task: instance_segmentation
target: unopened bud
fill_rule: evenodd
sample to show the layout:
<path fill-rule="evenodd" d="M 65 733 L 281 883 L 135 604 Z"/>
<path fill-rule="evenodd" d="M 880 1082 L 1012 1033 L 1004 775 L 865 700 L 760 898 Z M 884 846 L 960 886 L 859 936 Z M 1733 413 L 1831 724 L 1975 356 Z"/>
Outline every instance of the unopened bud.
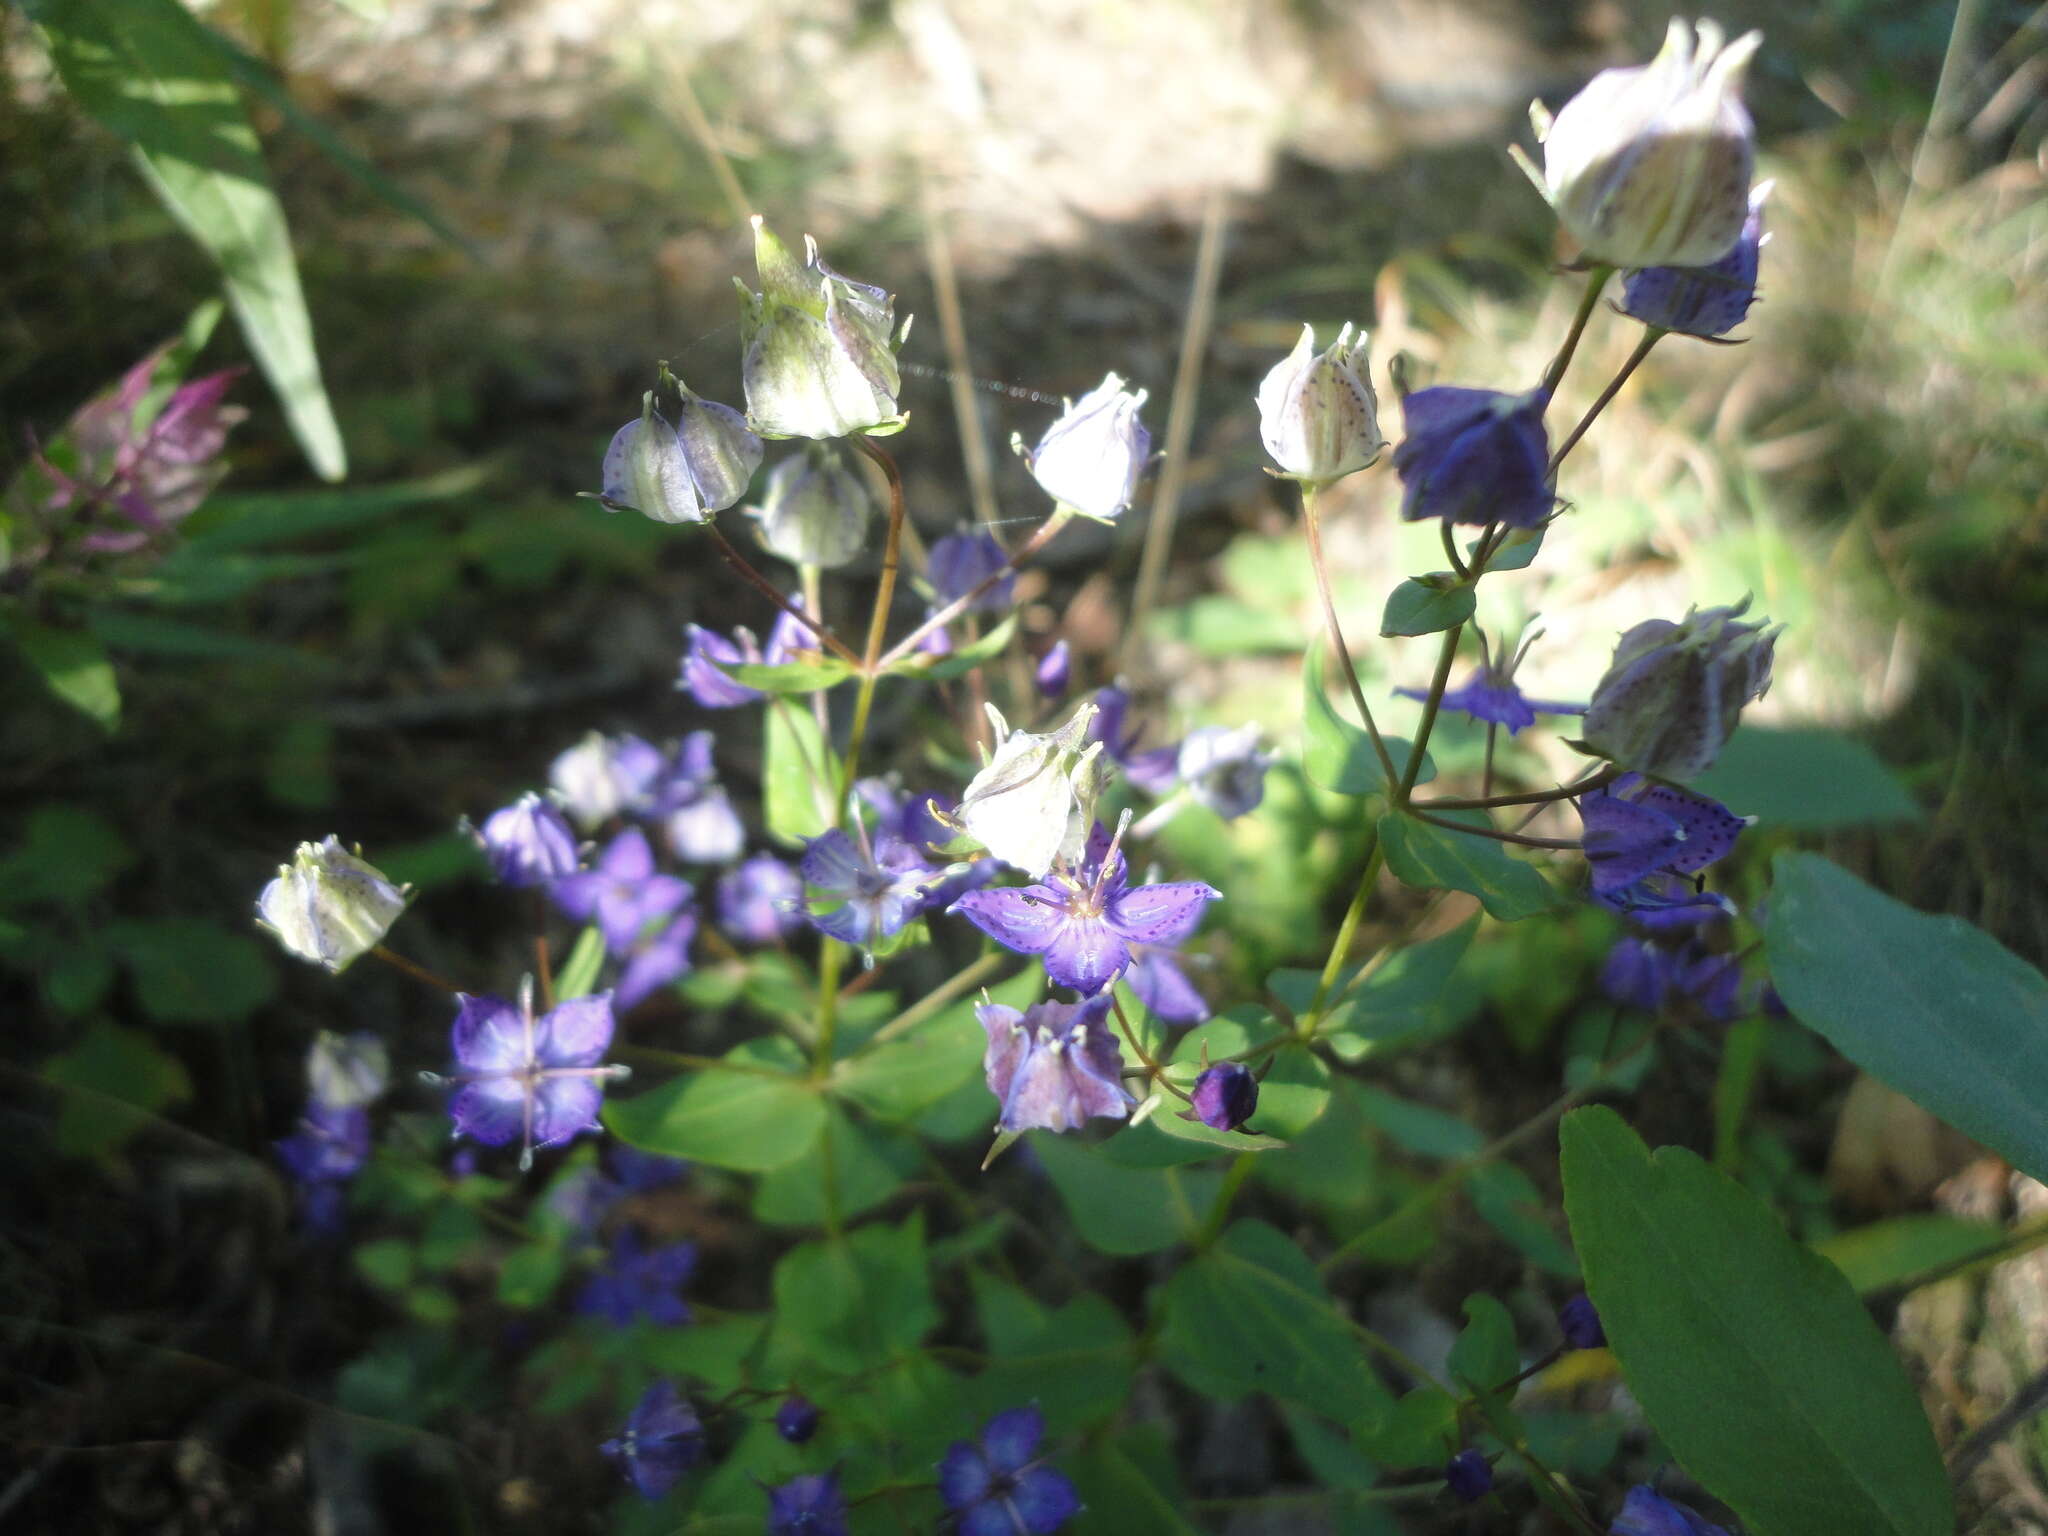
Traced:
<path fill-rule="evenodd" d="M 1312 484 L 1325 484 L 1369 466 L 1386 446 L 1378 428 L 1376 398 L 1369 379 L 1367 337 L 1361 331 L 1355 340 L 1347 323 L 1327 351 L 1313 353 L 1313 329 L 1306 325 L 1293 352 L 1267 374 L 1257 394 L 1263 443 L 1284 476 Z"/>
<path fill-rule="evenodd" d="M 902 429 L 895 396 L 900 386 L 892 296 L 880 288 L 843 277 L 824 263 L 813 240 L 805 238 L 806 259 L 802 266 L 758 217 L 754 220 L 757 265 L 763 290 L 755 294 L 739 283 L 742 299 L 743 379 L 751 428 L 765 437 L 828 439 L 859 433 L 885 434 Z"/>
<path fill-rule="evenodd" d="M 858 556 L 864 546 L 874 507 L 868 488 L 834 448 L 821 444 L 798 456 L 782 460 L 770 472 L 762 503 L 748 512 L 757 522 L 760 541 L 769 551 L 792 563 L 830 569 L 845 565 Z"/>
<path fill-rule="evenodd" d="M 1120 377 L 1112 371 L 1098 388 L 1071 404 L 1025 457 L 1038 485 L 1059 504 L 1099 521 L 1112 522 L 1129 506 L 1150 453 L 1150 435 L 1137 416 L 1148 395 L 1145 391 L 1127 392 Z"/>
<path fill-rule="evenodd" d="M 1657 778 L 1684 780 L 1708 770 L 1736 728 L 1743 705 L 1766 694 L 1771 680 L 1774 642 L 1782 626 L 1737 622 L 1750 600 L 1737 605 L 1690 611 L 1683 621 L 1648 620 L 1623 634 L 1608 670 L 1595 689 L 1585 717 L 1583 743 L 1591 751 L 1623 767 Z"/>
<path fill-rule="evenodd" d="M 406 906 L 410 886 L 399 887 L 358 855 L 349 854 L 332 834 L 321 844 L 301 843 L 291 865 L 281 866 L 277 877 L 265 887 L 257 902 L 258 920 L 290 953 L 338 973 L 380 942 Z"/>

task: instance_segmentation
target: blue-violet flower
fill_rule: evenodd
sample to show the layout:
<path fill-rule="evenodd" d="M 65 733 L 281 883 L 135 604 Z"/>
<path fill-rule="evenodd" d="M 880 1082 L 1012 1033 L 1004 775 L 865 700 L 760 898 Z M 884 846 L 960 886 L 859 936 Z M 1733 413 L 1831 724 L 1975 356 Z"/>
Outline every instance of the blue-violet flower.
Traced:
<path fill-rule="evenodd" d="M 1043 1414 L 1033 1405 L 1000 1412 L 985 1425 L 977 1441 L 955 1441 L 938 1466 L 938 1491 L 955 1519 L 958 1536 L 1048 1536 L 1081 1511 L 1080 1497 L 1068 1477 L 1046 1464 L 1038 1449 L 1044 1434 Z"/>

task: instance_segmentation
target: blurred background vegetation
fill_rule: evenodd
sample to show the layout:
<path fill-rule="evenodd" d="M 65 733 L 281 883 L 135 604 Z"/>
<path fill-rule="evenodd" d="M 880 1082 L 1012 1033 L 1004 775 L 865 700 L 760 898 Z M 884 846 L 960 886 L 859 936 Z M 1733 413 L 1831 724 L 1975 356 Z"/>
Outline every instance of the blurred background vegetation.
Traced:
<path fill-rule="evenodd" d="M 243 377 L 228 478 L 165 558 L 112 567 L 88 606 L 121 688 L 114 730 L 56 701 L 15 651 L 0 651 L 0 959 L 11 1127 L 4 1311 L 53 1324 L 20 1340 L 5 1426 L 25 1469 L 0 1504 L 70 1491 L 92 1512 L 77 1528 L 226 1529 L 274 1496 L 276 1432 L 240 1422 L 272 1402 L 192 1367 L 201 1358 L 309 1391 L 377 1326 L 361 1301 L 318 1300 L 319 1275 L 270 1263 L 285 1231 L 264 1144 L 288 1127 L 312 1030 L 377 1026 L 403 1063 L 438 1063 L 445 1021 L 381 974 L 336 987 L 259 946 L 243 915 L 291 845 L 335 831 L 429 891 L 474 873 L 454 821 L 499 805 L 587 727 L 670 735 L 697 723 L 671 688 L 682 626 L 764 622 L 687 536 L 574 499 L 663 357 L 701 394 L 739 397 L 733 274 L 751 271 L 746 212 L 819 237 L 837 268 L 889 287 L 921 318 L 905 356 L 909 506 L 928 537 L 978 516 L 1036 521 L 1035 490 L 1005 452 L 978 470 L 961 445 L 1027 436 L 1112 367 L 1150 390 L 1163 425 L 1204 221 L 1224 240 L 1170 563 L 1151 613 L 1129 612 L 1145 521 L 1065 536 L 1028 590 L 1031 633 L 1067 636 L 1094 682 L 1127 673 L 1166 722 L 1257 719 L 1290 742 L 1312 598 L 1287 496 L 1263 474 L 1251 392 L 1305 321 L 1373 325 L 1376 370 L 1403 352 L 1416 378 L 1510 388 L 1536 374 L 1565 322 L 1549 214 L 1503 154 L 1533 96 L 1557 103 L 1596 67 L 1652 52 L 1668 12 L 1633 0 L 1247 0 L 821 0 L 227 0 L 195 7 L 271 84 L 247 97 L 289 224 L 350 472 L 321 485 L 258 374 Z M 1572 516 L 1485 625 L 1544 618 L 1529 691 L 1582 698 L 1625 624 L 1748 593 L 1788 629 L 1764 721 L 1841 727 L 1887 763 L 1906 796 L 1855 807 L 1860 756 L 1837 784 L 1785 785 L 1759 760 L 1721 789 L 1806 797 L 1785 819 L 1907 901 L 1976 920 L 2035 962 L 2048 953 L 2048 492 L 2048 214 L 2042 196 L 2048 29 L 2026 4 L 1840 0 L 1788 10 L 1745 0 L 1719 18 L 1768 33 L 1751 91 L 1774 191 L 1761 302 L 1734 348 L 1666 342 L 1571 463 Z M 21 11 L 0 11 L 0 481 L 218 290 L 216 271 L 155 202 L 117 139 L 79 114 Z M 1965 1157 L 1831 1066 L 1776 1061 L 1747 1168 L 1821 1233 L 1844 1211 L 1922 1201 Z M 1593 922 L 1487 934 L 1476 967 L 1490 1024 L 1426 1060 L 1438 1101 L 1481 1124 L 1527 1109 L 1526 1061 L 1566 1053 L 1607 931 Z M 1321 954 L 1301 940 L 1343 895 L 1345 827 L 1314 824 L 1316 881 L 1232 887 L 1239 984 Z M 1432 534 L 1396 525 L 1388 474 L 1343 483 L 1328 535 L 1356 635 L 1398 574 L 1434 563 Z M 496 899 L 425 906 L 407 947 L 454 975 L 514 973 L 519 937 Z M 508 1439 L 469 1447 L 505 1471 L 490 1519 L 567 1530 L 561 1453 Z M 1178 828 L 1182 850 L 1256 881 L 1263 839 L 1296 834 L 1282 797 L 1232 843 Z M 1595 332 L 1566 402 L 1575 415 L 1632 344 L 1622 325 Z M 1373 687 L 1426 681 L 1428 642 L 1361 646 Z M 416 205 L 382 197 L 281 110 L 289 100 Z M 750 726 L 718 721 L 727 778 L 745 788 L 759 766 Z M 96 1314 L 154 1353 L 128 1356 L 54 1328 Z M 937 275 L 957 275 L 967 365 L 943 334 Z M 178 1449 L 208 1414 L 232 1418 L 197 1437 L 244 1448 L 224 1466 Z M 1672 1139 L 1702 1131 L 1700 1095 L 1671 1094 Z M 76 1456 L 77 1440 L 163 1444 L 148 1454 Z M 199 365 L 248 360 L 225 322 Z"/>

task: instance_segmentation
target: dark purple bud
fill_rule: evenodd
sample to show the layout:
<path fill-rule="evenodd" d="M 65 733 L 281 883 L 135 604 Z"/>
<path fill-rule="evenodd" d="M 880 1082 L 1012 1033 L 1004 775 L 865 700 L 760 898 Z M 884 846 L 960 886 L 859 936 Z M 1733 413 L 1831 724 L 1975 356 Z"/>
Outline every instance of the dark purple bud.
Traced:
<path fill-rule="evenodd" d="M 1064 694 L 1069 684 L 1071 675 L 1071 654 L 1068 642 L 1062 638 L 1054 644 L 1037 663 L 1034 674 L 1034 681 L 1041 696 L 1049 700 L 1056 700 Z"/>
<path fill-rule="evenodd" d="M 817 1406 L 800 1394 L 791 1394 L 778 1408 L 774 1420 L 777 1432 L 788 1443 L 800 1445 L 809 1441 L 816 1432 L 822 1415 Z"/>
<path fill-rule="evenodd" d="M 1226 1062 L 1208 1067 L 1198 1076 L 1192 1094 L 1190 1109 L 1180 1113 L 1180 1118 L 1205 1124 L 1212 1129 L 1225 1132 L 1240 1130 L 1256 1111 L 1260 1087 L 1252 1072 L 1240 1063 Z"/>
<path fill-rule="evenodd" d="M 1607 1339 L 1598 1313 L 1589 1296 L 1582 1293 L 1565 1302 L 1558 1312 L 1559 1327 L 1571 1348 L 1578 1349 L 1594 1349 L 1606 1347 Z"/>
<path fill-rule="evenodd" d="M 1547 400 L 1540 392 L 1512 395 L 1490 390 L 1440 386 L 1413 392 L 1402 402 L 1407 436 L 1393 454 L 1393 465 L 1404 486 L 1402 518 L 1413 522 L 1438 517 L 1448 522 L 1482 525 L 1497 521 L 1513 527 L 1534 528 L 1546 522 L 1554 503 L 1547 472 L 1549 449 L 1542 415 Z"/>
<path fill-rule="evenodd" d="M 1755 299 L 1763 234 L 1760 209 L 1773 184 L 1765 181 L 1751 190 L 1749 211 L 1740 237 L 1728 253 L 1708 266 L 1699 268 L 1657 267 L 1635 270 L 1625 277 L 1621 310 L 1647 325 L 1704 338 L 1721 337 L 1743 321 Z"/>
<path fill-rule="evenodd" d="M 562 814 L 538 795 L 530 792 L 488 817 L 476 834 L 498 881 L 518 889 L 539 886 L 575 872 L 578 866 L 577 837 Z"/>
<path fill-rule="evenodd" d="M 1443 1478 L 1449 1490 L 1464 1503 L 1476 1503 L 1487 1495 L 1493 1487 L 1492 1467 L 1483 1454 L 1475 1448 L 1466 1448 L 1453 1457 L 1443 1468 Z"/>

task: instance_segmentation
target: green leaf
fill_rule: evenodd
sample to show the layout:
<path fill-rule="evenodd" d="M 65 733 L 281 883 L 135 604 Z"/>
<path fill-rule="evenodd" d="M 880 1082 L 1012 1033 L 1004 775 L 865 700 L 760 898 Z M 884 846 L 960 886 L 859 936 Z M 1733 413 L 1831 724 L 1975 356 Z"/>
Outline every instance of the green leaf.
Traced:
<path fill-rule="evenodd" d="M 785 699 L 774 699 L 768 703 L 764 742 L 763 792 L 765 821 L 770 834 L 792 847 L 827 830 L 832 824 L 831 806 L 837 791 L 837 763 L 808 708 Z"/>
<path fill-rule="evenodd" d="M 936 680 L 945 680 L 961 676 L 1000 657 L 1009 644 L 1016 627 L 1016 614 L 1006 617 L 987 633 L 941 657 L 915 655 L 889 669 L 890 675 L 906 673 Z"/>
<path fill-rule="evenodd" d="M 1905 788 L 1869 747 L 1853 737 L 1821 728 L 1773 728 L 1744 724 L 1725 745 L 1716 764 L 1691 787 L 1773 827 L 1809 831 L 1919 820 L 1922 811 Z"/>
<path fill-rule="evenodd" d="M 974 1384 L 983 1410 L 989 1415 L 1022 1402 L 1036 1402 L 1044 1414 L 1051 1434 L 1062 1435 L 1106 1422 L 1120 1413 L 1131 1389 L 1137 1363 L 1134 1336 L 1118 1309 L 1099 1295 L 1084 1295 L 1042 1318 L 995 1351 Z"/>
<path fill-rule="evenodd" d="M 900 1141 L 885 1145 L 874 1132 L 858 1125 L 835 1105 L 828 1105 L 824 1126 L 803 1157 L 765 1173 L 756 1189 L 752 1209 L 757 1220 L 778 1225 L 819 1226 L 835 1215 L 849 1220 L 878 1206 L 902 1185 L 907 1169 L 915 1165 L 915 1156 Z M 829 1178 L 832 1200 L 826 1198 Z"/>
<path fill-rule="evenodd" d="M 1486 566 L 1489 573 L 1527 568 L 1532 563 L 1542 546 L 1546 527 L 1510 529 Z M 1468 556 L 1476 558 L 1480 540 L 1476 539 L 1467 545 Z"/>
<path fill-rule="evenodd" d="M 947 1008 L 908 1033 L 839 1061 L 834 1068 L 831 1086 L 880 1120 L 906 1124 L 980 1074 L 987 1036 L 975 1018 L 973 1003 Z M 999 989 L 996 999 L 1021 1008 L 1036 1000 L 1042 986 L 1036 972 L 1028 970 Z"/>
<path fill-rule="evenodd" d="M 108 924 L 104 936 L 130 969 L 141 1006 L 152 1019 L 165 1023 L 230 1023 L 243 1019 L 271 998 L 276 981 L 266 949 L 254 940 L 201 918 L 173 917 Z"/>
<path fill-rule="evenodd" d="M 7 619 L 8 632 L 30 664 L 55 696 L 89 718 L 111 735 L 118 727 L 121 703 L 119 688 L 112 666 L 99 640 L 87 631 L 36 624 L 16 615 Z"/>
<path fill-rule="evenodd" d="M 825 1123 L 825 1102 L 810 1084 L 785 1072 L 802 1070 L 786 1043 L 771 1039 L 743 1043 L 723 1058 L 730 1066 L 697 1071 L 630 1098 L 609 1098 L 602 1115 L 607 1126 L 625 1142 L 645 1150 L 745 1172 L 762 1172 L 789 1164 L 808 1153 Z"/>
<path fill-rule="evenodd" d="M 133 146 L 144 177 L 176 221 L 220 264 L 227 297 L 252 353 L 278 395 L 294 435 L 321 477 L 338 481 L 345 473 L 345 451 L 324 388 L 282 207 L 271 189 L 260 149 L 222 57 L 200 23 L 175 0 L 28 0 L 27 11 L 40 28 L 64 85 L 84 112 Z"/>
<path fill-rule="evenodd" d="M 1149 639 L 1187 645 L 1206 657 L 1230 657 L 1294 651 L 1301 643 L 1300 627 L 1292 616 L 1269 602 L 1254 603 L 1226 594 L 1214 593 L 1199 596 L 1185 604 L 1152 612 L 1144 626 Z"/>
<path fill-rule="evenodd" d="M 1481 1293 L 1468 1296 L 1463 1308 L 1467 1323 L 1452 1346 L 1447 1362 L 1451 1377 L 1476 1393 L 1491 1394 L 1516 1375 L 1520 1365 L 1513 1321 L 1505 1306 L 1491 1295 Z"/>
<path fill-rule="evenodd" d="M 1465 1000 L 1450 997 L 1451 978 L 1477 930 L 1479 920 L 1476 915 L 1449 932 L 1389 954 L 1362 983 L 1351 984 L 1352 971 L 1343 976 L 1318 1034 L 1340 1059 L 1353 1063 L 1382 1049 L 1445 1029 L 1452 1013 L 1446 1004 Z M 1266 986 L 1298 1016 L 1310 1006 L 1319 973 L 1291 967 L 1271 973 Z"/>
<path fill-rule="evenodd" d="M 1794 1243 L 1768 1205 L 1685 1149 L 1650 1150 L 1611 1109 L 1577 1110 L 1560 1128 L 1566 1207 L 1591 1296 L 1632 1391 L 1673 1455 L 1700 1483 L 1737 1511 L 1754 1536 L 1948 1536 L 1956 1522 L 1949 1484 L 1930 1427 L 1894 1353 L 1838 1269 Z"/>
<path fill-rule="evenodd" d="M 146 1114 L 191 1097 L 192 1083 L 181 1061 L 157 1047 L 145 1034 L 97 1021 L 71 1049 L 45 1061 L 40 1072 L 49 1081 L 80 1092 L 66 1093 L 58 1117 L 55 1140 L 58 1151 L 66 1156 L 94 1156 L 114 1150 L 144 1125 Z"/>
<path fill-rule="evenodd" d="M 773 695 L 806 695 L 829 689 L 853 674 L 853 667 L 836 656 L 821 654 L 812 659 L 775 665 L 744 663 L 724 665 L 719 668 L 742 685 Z"/>
<path fill-rule="evenodd" d="M 1442 1389 L 1431 1386 L 1417 1388 L 1399 1398 L 1376 1424 L 1370 1425 L 1361 1438 L 1361 1449 L 1371 1458 L 1391 1470 L 1441 1468 L 1458 1447 L 1458 1401 Z"/>
<path fill-rule="evenodd" d="M 1515 921 L 1554 909 L 1560 902 L 1556 892 L 1535 867 L 1512 857 L 1498 840 L 1461 833 L 1394 811 L 1380 817 L 1378 825 L 1389 869 L 1404 883 L 1416 887 L 1456 889 L 1477 896 L 1488 913 L 1503 921 Z M 1484 813 L 1469 813 L 1483 821 Z"/>
<path fill-rule="evenodd" d="M 600 928 L 593 923 L 582 930 L 555 977 L 555 995 L 559 1001 L 584 997 L 593 991 L 605 957 L 604 937 Z"/>
<path fill-rule="evenodd" d="M 914 1348 L 940 1320 L 926 1263 L 923 1217 L 919 1213 L 897 1227 L 873 1223 L 844 1238 L 803 1244 L 777 1262 L 772 1281 L 778 1347 L 796 1357 L 847 1374 L 878 1364 Z"/>
<path fill-rule="evenodd" d="M 1998 1249 L 2006 1241 L 2006 1230 L 1995 1224 L 1936 1213 L 1921 1213 L 1890 1218 L 1829 1235 L 1812 1246 L 1843 1272 L 1859 1294 L 1868 1294 Z"/>
<path fill-rule="evenodd" d="M 1101 1150 L 1067 1137 L 1034 1131 L 1030 1144 L 1057 1189 L 1081 1239 L 1104 1254 L 1131 1255 L 1155 1252 L 1191 1239 L 1199 1230 L 1220 1189 L 1221 1175 L 1204 1170 L 1124 1167 L 1107 1160 Z"/>
<path fill-rule="evenodd" d="M 1477 1215 L 1539 1268 L 1565 1279 L 1577 1280 L 1581 1272 L 1576 1257 L 1552 1227 L 1551 1206 L 1524 1170 L 1509 1163 L 1491 1163 L 1473 1169 L 1467 1177 L 1468 1194 Z"/>
<path fill-rule="evenodd" d="M 61 803 L 45 803 L 30 813 L 20 847 L 0 861 L 0 904 L 9 907 L 46 902 L 75 910 L 99 892 L 134 861 L 134 854 L 115 827 L 98 814 L 84 807 Z"/>
<path fill-rule="evenodd" d="M 1777 856 L 1765 937 L 1770 975 L 1790 1011 L 1860 1067 L 2003 1156 L 2032 1177 L 2048 1179 L 2048 1023 L 2048 980 L 1986 933 L 1957 917 L 1926 915 L 1893 900 L 1818 855 L 1790 852 Z"/>
<path fill-rule="evenodd" d="M 1452 1159 L 1467 1156 L 1484 1145 L 1484 1138 L 1476 1128 L 1454 1115 L 1391 1094 L 1367 1084 L 1356 1084 L 1352 1092 L 1364 1117 L 1408 1153 L 1435 1159 Z"/>
<path fill-rule="evenodd" d="M 543 1305 L 552 1295 L 564 1271 L 566 1256 L 562 1247 L 554 1243 L 540 1242 L 526 1244 L 512 1250 L 498 1263 L 496 1292 L 499 1303 L 522 1311 Z"/>
<path fill-rule="evenodd" d="M 1313 1265 L 1289 1238 L 1264 1222 L 1240 1219 L 1211 1248 L 1180 1268 L 1163 1291 L 1166 1320 L 1162 1343 L 1164 1362 L 1199 1392 L 1232 1399 L 1256 1390 L 1299 1403 L 1345 1423 L 1376 1419 L 1392 1404 L 1358 1341 L 1325 1292 Z"/>
<path fill-rule="evenodd" d="M 255 638 L 229 629 L 112 608 L 96 608 L 87 615 L 92 635 L 111 651 L 200 660 L 224 660 L 261 663 L 279 663 L 303 669 L 329 670 L 334 664 L 318 653 Z"/>
<path fill-rule="evenodd" d="M 1326 688 L 1324 651 L 1320 645 L 1311 648 L 1304 659 L 1304 771 L 1311 782 L 1330 791 L 1352 796 L 1385 795 L 1389 787 L 1369 737 L 1361 725 L 1353 724 L 1339 715 Z M 1404 768 L 1411 744 L 1398 738 L 1382 737 L 1397 770 Z M 1420 784 L 1432 781 L 1436 774 L 1434 762 L 1425 754 L 1416 782 Z"/>
<path fill-rule="evenodd" d="M 1196 1119 L 1183 1119 L 1187 1104 L 1168 1094 L 1143 1126 L 1122 1133 L 1111 1143 L 1112 1147 L 1135 1140 L 1148 1128 L 1172 1140 L 1203 1148 L 1208 1156 L 1281 1150 L 1289 1143 L 1261 1131 L 1218 1131 Z"/>
<path fill-rule="evenodd" d="M 1391 592 L 1383 613 L 1381 633 L 1385 637 L 1418 636 L 1447 630 L 1470 619 L 1476 610 L 1476 595 L 1472 586 L 1447 573 L 1433 573 L 1427 577 L 1405 580 Z"/>

